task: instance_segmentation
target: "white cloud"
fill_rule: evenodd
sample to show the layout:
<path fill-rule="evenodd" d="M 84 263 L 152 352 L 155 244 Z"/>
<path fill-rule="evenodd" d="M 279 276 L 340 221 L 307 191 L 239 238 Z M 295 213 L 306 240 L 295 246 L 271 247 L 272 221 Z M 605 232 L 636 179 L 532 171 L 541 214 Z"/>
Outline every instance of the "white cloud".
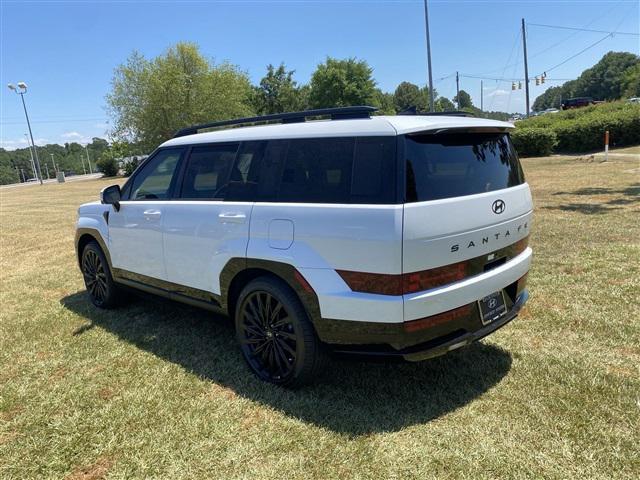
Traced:
<path fill-rule="evenodd" d="M 6 139 L 0 139 L 0 147 L 9 150 L 13 150 L 28 147 L 27 139 L 23 137 L 16 140 Z M 42 146 L 48 144 L 49 140 L 45 138 L 36 138 L 34 143 L 38 146 Z"/>
<path fill-rule="evenodd" d="M 501 89 L 497 89 L 486 95 L 489 97 L 500 96 L 504 96 L 509 95 L 509 92 L 505 90 Z"/>
<path fill-rule="evenodd" d="M 64 133 L 59 136 L 65 140 L 63 141 L 70 142 L 74 142 L 82 144 L 91 142 L 91 138 L 80 133 L 76 131 L 72 131 Z"/>
<path fill-rule="evenodd" d="M 75 131 L 70 131 L 72 132 L 67 132 L 62 134 L 61 137 L 70 139 L 81 138 L 83 137 L 83 135 Z"/>

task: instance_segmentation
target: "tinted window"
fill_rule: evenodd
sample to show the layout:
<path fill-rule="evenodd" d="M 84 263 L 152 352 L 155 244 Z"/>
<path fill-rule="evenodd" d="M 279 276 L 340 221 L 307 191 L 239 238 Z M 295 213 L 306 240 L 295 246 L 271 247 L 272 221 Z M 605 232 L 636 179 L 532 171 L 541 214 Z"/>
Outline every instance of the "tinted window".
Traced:
<path fill-rule="evenodd" d="M 207 199 L 222 198 L 226 192 L 229 181 L 242 181 L 242 173 L 234 163 L 239 144 L 224 144 L 220 145 L 211 145 L 193 148 L 189 157 L 182 184 L 181 199 Z"/>
<path fill-rule="evenodd" d="M 265 154 L 263 171 L 260 177 L 260 188 L 267 188 L 273 181 L 273 176 L 278 174 L 279 182 L 277 200 L 288 202 L 311 203 L 357 203 L 368 204 L 395 203 L 396 193 L 396 182 L 395 137 L 369 137 L 351 138 L 324 138 L 293 140 L 286 142 L 270 142 Z"/>
<path fill-rule="evenodd" d="M 152 159 L 143 166 L 141 171 L 137 173 L 132 183 L 130 200 L 160 200 L 169 198 L 172 182 L 182 151 L 181 149 L 159 151 Z"/>
<path fill-rule="evenodd" d="M 245 201 L 252 201 L 256 194 L 256 189 L 258 185 L 260 162 L 263 157 L 265 149 L 267 145 L 267 141 L 255 141 L 251 142 L 244 142 L 241 146 L 233 168 L 225 196 L 225 200 Z"/>
<path fill-rule="evenodd" d="M 518 185 L 524 182 L 522 171 L 516 153 L 507 134 L 499 133 L 454 133 L 450 134 L 405 136 L 406 171 L 406 202 L 414 202 L 469 195 L 502 189 Z"/>
<path fill-rule="evenodd" d="M 278 199 L 282 201 L 297 202 L 338 203 L 349 203 L 353 155 L 355 142 L 353 138 L 315 138 L 312 139 L 291 140 L 282 173 Z"/>
<path fill-rule="evenodd" d="M 351 203 L 371 203 L 375 204 L 388 203 L 395 203 L 396 195 L 396 170 L 395 151 L 396 137 L 363 137 L 357 139 L 353 167 L 351 191 Z"/>

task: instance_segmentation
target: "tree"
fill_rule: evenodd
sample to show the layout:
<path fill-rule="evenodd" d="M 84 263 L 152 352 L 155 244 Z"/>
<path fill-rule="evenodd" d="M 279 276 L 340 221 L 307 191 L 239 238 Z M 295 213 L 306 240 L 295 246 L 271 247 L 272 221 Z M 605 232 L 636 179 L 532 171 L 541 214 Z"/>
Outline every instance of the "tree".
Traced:
<path fill-rule="evenodd" d="M 190 125 L 248 115 L 253 112 L 249 102 L 251 88 L 246 74 L 233 65 L 226 63 L 215 65 L 201 55 L 197 46 L 192 43 L 179 43 L 150 61 L 134 51 L 126 63 L 116 68 L 112 82 L 111 92 L 106 97 L 109 112 L 113 119 L 113 138 L 138 142 L 144 149 L 149 150 L 171 137 L 180 128 Z"/>
<path fill-rule="evenodd" d="M 397 111 L 399 112 L 415 106 L 418 111 L 423 111 L 427 110 L 427 99 L 422 90 L 415 84 L 408 82 L 401 82 L 396 89 L 393 95 L 394 104 Z"/>
<path fill-rule="evenodd" d="M 592 67 L 584 71 L 577 79 L 566 82 L 562 85 L 549 88 L 534 100 L 533 111 L 539 111 L 548 108 L 559 108 L 563 100 L 575 97 L 591 97 L 596 100 L 615 100 L 627 96 L 628 91 L 633 92 L 634 78 L 637 86 L 640 81 L 640 74 L 637 69 L 640 64 L 640 56 L 627 52 L 607 52 L 601 60 Z"/>
<path fill-rule="evenodd" d="M 459 90 L 459 100 L 458 95 L 454 96 L 453 100 L 456 104 L 458 106 L 458 110 L 474 107 L 472 102 L 471 97 L 465 90 Z"/>
<path fill-rule="evenodd" d="M 254 106 L 257 113 L 262 114 L 269 114 L 296 111 L 304 109 L 299 87 L 293 79 L 294 70 L 287 71 L 282 63 L 277 69 L 270 63 L 267 67 L 267 75 L 261 79 L 259 86 L 255 87 L 254 102 Z"/>
<path fill-rule="evenodd" d="M 354 58 L 343 60 L 328 58 L 324 63 L 319 65 L 311 77 L 309 100 L 312 108 L 324 108 L 375 104 L 376 99 L 375 82 L 372 77 L 372 68 L 364 61 L 359 61 Z"/>
<path fill-rule="evenodd" d="M 455 106 L 448 98 L 444 97 L 440 97 L 436 99 L 434 103 L 434 107 L 435 111 L 440 112 L 449 111 L 453 111 L 456 109 Z"/>
<path fill-rule="evenodd" d="M 623 97 L 627 98 L 640 96 L 640 63 L 639 63 L 625 70 L 622 80 L 621 84 L 622 94 Z"/>
<path fill-rule="evenodd" d="M 374 114 L 381 115 L 392 115 L 396 114 L 396 110 L 394 104 L 393 98 L 393 94 L 384 92 L 381 89 L 377 88 L 375 90 L 375 98 L 371 105 L 378 107 L 378 111 Z"/>

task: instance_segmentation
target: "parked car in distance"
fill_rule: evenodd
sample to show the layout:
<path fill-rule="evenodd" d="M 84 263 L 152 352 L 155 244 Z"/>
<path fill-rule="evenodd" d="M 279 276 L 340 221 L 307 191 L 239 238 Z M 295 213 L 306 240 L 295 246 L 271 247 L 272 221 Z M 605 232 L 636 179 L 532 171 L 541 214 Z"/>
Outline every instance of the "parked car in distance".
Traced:
<path fill-rule="evenodd" d="M 571 109 L 575 108 L 579 108 L 604 102 L 600 101 L 596 101 L 592 99 L 594 98 L 588 97 L 577 97 L 575 98 L 567 99 L 562 101 L 561 108 L 563 110 Z"/>
<path fill-rule="evenodd" d="M 98 308 L 111 308 L 121 301 L 123 287 L 145 291 L 229 315 L 234 321 L 238 345 L 249 367 L 261 379 L 288 387 L 312 381 L 330 352 L 416 361 L 442 355 L 486 336 L 513 320 L 527 300 L 526 280 L 533 253 L 528 243 L 532 217 L 532 197 L 509 134 L 514 125 L 500 121 L 445 115 L 371 116 L 376 108 L 363 106 L 296 112 L 185 127 L 142 162 L 121 189 L 117 184 L 101 191 L 101 200 L 79 207 L 75 242 L 78 261 L 91 300 Z"/>
<path fill-rule="evenodd" d="M 626 100 L 626 103 L 640 103 L 640 97 L 633 97 Z"/>
<path fill-rule="evenodd" d="M 560 110 L 556 108 L 549 108 L 539 113 L 542 115 L 552 113 L 556 113 L 560 112 Z"/>

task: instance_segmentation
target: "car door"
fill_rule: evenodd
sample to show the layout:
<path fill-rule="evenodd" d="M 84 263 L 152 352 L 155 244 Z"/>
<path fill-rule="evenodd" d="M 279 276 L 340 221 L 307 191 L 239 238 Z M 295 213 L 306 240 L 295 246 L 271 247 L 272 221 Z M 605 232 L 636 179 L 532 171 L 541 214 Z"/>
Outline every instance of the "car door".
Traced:
<path fill-rule="evenodd" d="M 109 218 L 109 246 L 113 267 L 121 270 L 120 275 L 131 277 L 127 272 L 142 275 L 138 280 L 145 281 L 145 276 L 166 281 L 162 231 L 164 211 L 170 201 L 176 183 L 184 148 L 170 148 L 161 150 L 151 157 L 135 175 L 125 189 L 124 199 L 120 203 L 120 209 L 111 211 Z"/>
<path fill-rule="evenodd" d="M 252 205 L 252 192 L 256 185 L 255 172 L 259 158 L 262 154 L 265 142 L 246 142 L 242 145 L 236 142 L 194 146 L 191 150 L 184 168 L 178 198 L 164 209 L 164 240 L 165 262 L 168 282 L 202 291 L 197 293 L 186 289 L 182 293 L 199 296 L 204 292 L 220 294 L 220 272 L 230 258 L 245 257 L 249 234 L 249 228 Z"/>

